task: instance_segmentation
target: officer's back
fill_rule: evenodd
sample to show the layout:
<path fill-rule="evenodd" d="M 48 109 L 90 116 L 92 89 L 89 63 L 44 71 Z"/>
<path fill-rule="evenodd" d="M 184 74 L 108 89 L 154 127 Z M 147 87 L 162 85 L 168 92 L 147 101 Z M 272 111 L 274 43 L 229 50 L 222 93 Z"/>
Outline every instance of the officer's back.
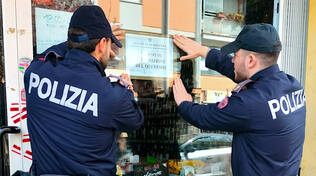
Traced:
<path fill-rule="evenodd" d="M 234 176 L 244 176 L 248 175 L 255 176 L 269 175 L 280 176 L 297 176 L 301 160 L 305 133 L 305 118 L 306 114 L 305 101 L 305 96 L 303 88 L 295 78 L 280 71 L 277 62 L 282 46 L 276 29 L 271 24 L 253 24 L 251 25 L 246 25 L 238 35 L 236 40 L 222 47 L 220 52 L 216 49 L 210 50 L 202 46 L 187 38 L 175 36 L 174 43 L 189 53 L 187 56 L 182 57 L 182 59 L 190 59 L 197 56 L 201 56 L 206 57 L 206 67 L 217 71 L 238 83 L 231 96 L 224 99 L 220 103 L 208 104 L 207 106 L 195 104 L 192 100 L 183 87 L 181 80 L 175 78 L 174 91 L 174 96 L 176 101 L 179 106 L 179 113 L 190 123 L 202 129 L 211 130 L 220 130 L 233 132 L 232 157 L 232 170 Z M 228 55 L 234 52 L 234 57 Z M 189 49 L 194 48 L 195 52 Z"/>
<path fill-rule="evenodd" d="M 248 123 L 244 129 L 239 130 L 234 133 L 233 147 L 236 152 L 232 152 L 233 166 L 235 175 L 296 175 L 300 164 L 305 133 L 305 118 L 306 113 L 305 102 L 305 97 L 303 89 L 299 83 L 295 78 L 280 71 L 277 64 L 257 73 L 251 79 L 254 81 L 247 84 L 247 90 L 241 91 L 234 96 L 241 98 L 244 102 L 245 108 L 238 111 L 247 111 L 249 115 Z"/>
<path fill-rule="evenodd" d="M 80 174 L 99 175 L 114 175 L 116 170 L 115 159 L 115 137 L 119 131 L 127 131 L 139 128 L 143 121 L 143 116 L 134 99 L 132 91 L 117 83 L 111 83 L 109 79 L 105 76 L 104 69 L 106 66 L 106 51 L 102 58 L 97 54 L 93 54 L 74 47 L 67 51 L 67 43 L 62 43 L 52 47 L 34 59 L 27 70 L 24 78 L 26 93 L 28 117 L 27 123 L 30 136 L 33 158 L 33 164 L 37 174 L 65 174 L 76 175 Z M 121 48 L 120 44 L 112 33 L 110 25 L 106 20 L 103 11 L 98 6 L 82 6 L 76 11 L 72 17 L 69 28 L 80 28 L 88 34 L 76 35 L 69 33 L 68 40 L 69 47 L 69 39 L 74 44 L 93 40 L 97 42 L 94 53 L 102 43 L 107 46 L 111 45 L 111 40 Z"/>

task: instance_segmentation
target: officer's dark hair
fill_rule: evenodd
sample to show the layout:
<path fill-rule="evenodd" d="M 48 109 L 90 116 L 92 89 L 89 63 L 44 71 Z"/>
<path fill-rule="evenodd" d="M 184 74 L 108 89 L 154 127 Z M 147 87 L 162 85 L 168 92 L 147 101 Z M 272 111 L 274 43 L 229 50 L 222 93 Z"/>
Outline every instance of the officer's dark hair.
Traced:
<path fill-rule="evenodd" d="M 278 52 L 268 53 L 256 53 L 258 57 L 260 60 L 260 64 L 264 66 L 270 66 L 276 64 L 280 53 L 280 51 L 276 51 Z"/>
<path fill-rule="evenodd" d="M 244 55 L 245 56 L 246 56 L 250 54 L 251 53 L 255 55 L 259 60 L 260 64 L 261 65 L 265 67 L 266 67 L 276 64 L 280 53 L 280 51 L 278 51 L 270 53 L 260 53 L 246 50 L 245 49 L 243 53 Z"/>
<path fill-rule="evenodd" d="M 81 42 L 75 42 L 69 39 L 67 41 L 67 46 L 68 50 L 73 49 L 78 49 L 84 51 L 88 53 L 92 53 L 95 49 L 96 45 L 100 42 L 101 39 L 93 39 Z M 70 28 L 68 31 L 68 35 L 69 35 L 79 36 L 85 34 L 87 33 L 83 30 L 79 28 Z"/>

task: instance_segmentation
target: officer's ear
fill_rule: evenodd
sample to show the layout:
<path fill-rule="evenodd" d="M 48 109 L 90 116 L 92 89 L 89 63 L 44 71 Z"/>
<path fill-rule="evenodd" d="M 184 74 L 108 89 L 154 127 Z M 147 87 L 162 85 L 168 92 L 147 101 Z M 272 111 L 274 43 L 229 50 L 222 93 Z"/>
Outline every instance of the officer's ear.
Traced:
<path fill-rule="evenodd" d="M 105 52 L 107 45 L 107 39 L 103 38 L 101 39 L 100 40 L 98 44 L 97 44 L 95 49 L 98 53 L 103 54 Z"/>
<path fill-rule="evenodd" d="M 257 55 L 252 52 L 251 52 L 247 55 L 246 60 L 246 66 L 249 68 L 247 69 L 252 69 L 258 66 L 259 63 Z"/>

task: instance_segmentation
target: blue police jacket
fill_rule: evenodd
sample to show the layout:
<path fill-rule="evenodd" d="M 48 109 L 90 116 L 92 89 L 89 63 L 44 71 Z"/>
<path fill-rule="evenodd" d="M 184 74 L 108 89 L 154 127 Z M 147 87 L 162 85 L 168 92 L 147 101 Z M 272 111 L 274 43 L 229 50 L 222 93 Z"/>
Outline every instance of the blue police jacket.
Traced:
<path fill-rule="evenodd" d="M 42 54 L 34 58 L 24 75 L 24 81 L 26 92 L 26 103 L 28 116 L 27 121 L 28 129 L 30 137 L 34 165 L 38 175 L 43 174 L 68 174 L 73 175 L 86 174 L 97 176 L 115 175 L 116 171 L 115 153 L 116 145 L 115 141 L 119 131 L 128 131 L 138 129 L 143 122 L 144 117 L 142 112 L 135 101 L 132 91 L 122 86 L 118 83 L 111 83 L 109 78 L 105 76 L 104 69 L 100 63 L 94 57 L 87 53 L 80 50 L 74 49 L 67 51 L 65 42 L 50 48 Z"/>
<path fill-rule="evenodd" d="M 305 131 L 305 118 L 306 114 L 304 90 L 295 78 L 280 71 L 278 65 L 273 65 L 254 74 L 250 79 L 238 84 L 237 88 L 233 90 L 231 96 L 218 103 L 202 105 L 187 101 L 183 102 L 179 105 L 179 111 L 183 118 L 193 125 L 205 130 L 221 130 L 233 132 L 232 155 L 232 170 L 234 176 L 296 176 L 298 172 L 301 160 Z M 231 56 L 223 56 L 217 49 L 213 49 L 208 52 L 206 59 L 206 67 L 213 69 L 233 80 L 234 80 L 234 67 Z"/>

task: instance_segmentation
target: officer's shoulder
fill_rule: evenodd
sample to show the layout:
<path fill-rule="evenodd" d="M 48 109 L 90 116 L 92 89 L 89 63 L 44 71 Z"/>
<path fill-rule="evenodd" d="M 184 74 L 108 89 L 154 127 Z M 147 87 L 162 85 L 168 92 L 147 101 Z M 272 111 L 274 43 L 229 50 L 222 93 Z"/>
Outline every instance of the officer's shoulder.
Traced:
<path fill-rule="evenodd" d="M 111 96 L 111 101 L 113 101 L 113 105 L 117 104 L 130 99 L 133 97 L 131 92 L 132 91 L 128 89 L 120 84 L 121 83 L 115 82 L 111 82 L 109 92 L 108 91 L 110 98 Z"/>
<path fill-rule="evenodd" d="M 48 58 L 45 57 L 56 57 L 56 58 L 60 57 L 64 57 L 65 53 L 66 55 L 67 50 L 67 46 L 66 42 L 62 42 L 62 43 L 55 45 L 52 46 L 47 49 L 43 52 L 34 56 L 33 61 L 33 62 L 40 61 L 44 61 Z"/>
<path fill-rule="evenodd" d="M 288 79 L 292 85 L 292 86 L 297 87 L 303 88 L 302 87 L 302 86 L 296 78 L 288 74 L 286 74 L 286 75 Z"/>
<path fill-rule="evenodd" d="M 110 82 L 109 80 L 109 86 L 111 90 L 111 92 L 121 95 L 124 94 L 129 91 L 129 90 L 118 82 Z"/>
<path fill-rule="evenodd" d="M 43 61 L 45 60 L 43 59 L 45 55 L 44 54 L 40 54 L 35 56 L 34 57 L 27 68 L 25 72 L 25 74 L 26 74 L 31 71 L 33 70 L 37 70 L 37 69 L 39 66 L 40 65 L 44 63 Z"/>
<path fill-rule="evenodd" d="M 243 90 L 246 90 L 248 85 L 253 83 L 255 82 L 249 79 L 246 80 L 242 82 L 238 83 L 232 91 L 234 93 L 238 93 Z"/>
<path fill-rule="evenodd" d="M 255 101 L 256 103 L 258 99 L 260 99 L 261 94 L 260 92 L 261 90 L 256 86 L 257 82 L 255 81 L 250 80 L 246 80 L 238 84 L 232 91 L 232 95 L 231 97 L 236 100 L 246 104 L 249 106 L 254 105 Z"/>
<path fill-rule="evenodd" d="M 113 82 L 112 85 L 115 90 L 119 93 L 123 95 L 124 93 L 125 95 L 130 93 L 131 90 L 128 89 L 124 86 L 117 82 Z"/>

